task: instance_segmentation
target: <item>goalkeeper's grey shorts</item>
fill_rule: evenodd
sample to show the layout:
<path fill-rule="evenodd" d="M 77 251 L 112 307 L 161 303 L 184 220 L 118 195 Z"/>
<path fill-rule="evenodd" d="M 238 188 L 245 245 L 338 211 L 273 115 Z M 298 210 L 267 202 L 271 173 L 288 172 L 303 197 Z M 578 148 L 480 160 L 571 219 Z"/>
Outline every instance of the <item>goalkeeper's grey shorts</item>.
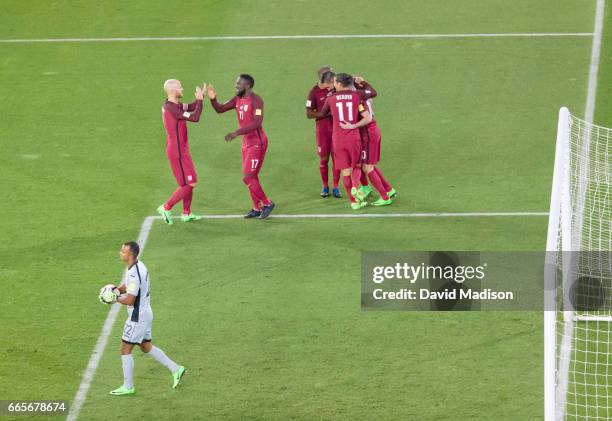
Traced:
<path fill-rule="evenodd" d="M 152 340 L 151 331 L 152 325 L 152 321 L 131 322 L 129 319 L 125 322 L 122 337 L 122 341 L 129 344 L 141 344 L 144 342 L 149 342 Z"/>

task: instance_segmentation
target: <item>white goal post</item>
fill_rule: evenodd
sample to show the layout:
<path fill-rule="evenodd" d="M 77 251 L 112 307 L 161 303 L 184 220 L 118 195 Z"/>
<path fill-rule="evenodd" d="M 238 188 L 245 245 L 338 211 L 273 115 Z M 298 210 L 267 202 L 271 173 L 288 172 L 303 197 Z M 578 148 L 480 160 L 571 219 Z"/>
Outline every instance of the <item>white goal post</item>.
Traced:
<path fill-rule="evenodd" d="M 545 420 L 612 420 L 612 258 L 612 210 L 610 190 L 612 171 L 610 162 L 612 130 L 585 121 L 571 114 L 564 106 L 559 113 L 556 148 L 546 249 L 544 313 Z"/>

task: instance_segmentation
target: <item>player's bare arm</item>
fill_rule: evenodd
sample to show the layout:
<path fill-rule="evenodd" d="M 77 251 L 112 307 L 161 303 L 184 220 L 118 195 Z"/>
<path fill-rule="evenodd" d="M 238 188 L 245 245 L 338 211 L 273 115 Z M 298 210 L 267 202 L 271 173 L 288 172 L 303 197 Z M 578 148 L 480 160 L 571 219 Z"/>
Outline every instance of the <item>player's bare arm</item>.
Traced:
<path fill-rule="evenodd" d="M 343 122 L 340 123 L 340 127 L 343 129 L 350 130 L 359 128 L 364 126 L 368 124 L 372 121 L 372 116 L 368 111 L 364 111 L 360 114 L 362 118 L 360 121 L 354 124 Z"/>
<path fill-rule="evenodd" d="M 206 83 L 203 83 L 202 87 L 201 88 L 197 86 L 195 91 L 195 95 L 196 101 L 193 102 L 188 104 L 183 104 L 183 111 L 193 112 L 196 110 L 197 106 L 197 101 L 203 101 L 203 100 L 205 93 L 206 87 Z"/>
<path fill-rule="evenodd" d="M 217 100 L 217 95 L 212 84 L 208 84 L 207 91 L 207 95 L 209 98 L 212 106 L 214 110 L 218 113 L 224 113 L 233 109 L 234 109 L 236 101 L 235 97 L 223 104 L 220 104 Z"/>
<path fill-rule="evenodd" d="M 128 293 L 117 297 L 117 302 L 128 306 L 132 306 L 136 300 L 136 296 Z"/>

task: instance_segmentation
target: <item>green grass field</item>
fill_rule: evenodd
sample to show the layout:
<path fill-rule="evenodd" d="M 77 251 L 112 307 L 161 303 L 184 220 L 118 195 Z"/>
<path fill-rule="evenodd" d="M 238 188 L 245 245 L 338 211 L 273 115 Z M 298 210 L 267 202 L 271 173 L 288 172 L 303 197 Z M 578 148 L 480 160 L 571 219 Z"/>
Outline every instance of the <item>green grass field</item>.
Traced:
<path fill-rule="evenodd" d="M 119 280 L 123 269 L 116 255 L 121 242 L 136 238 L 143 220 L 176 188 L 164 152 L 165 136 L 161 122 L 162 82 L 171 76 L 182 80 L 189 101 L 195 84 L 213 82 L 221 99 L 230 98 L 237 73 L 252 73 L 266 109 L 264 126 L 271 142 L 260 179 L 280 214 L 348 213 L 347 200 L 321 199 L 313 123 L 304 117 L 304 101 L 321 64 L 365 76 L 380 93 L 373 106 L 384 137 L 381 166 L 399 194 L 393 206 L 366 212 L 511 212 L 548 210 L 558 109 L 563 104 L 582 116 L 586 97 L 592 37 L 528 37 L 520 38 L 167 41 L 88 43 L 0 43 L 0 134 L 3 209 L 0 279 L 5 288 L 0 316 L 0 399 L 73 399 L 108 311 L 95 297 L 101 285 Z M 124 308 L 119 315 L 79 417 L 84 420 L 153 416 L 158 419 L 511 420 L 542 419 L 543 395 L 542 313 L 450 313 L 364 312 L 360 310 L 360 251 L 371 250 L 541 250 L 546 246 L 546 216 L 437 218 L 213 220 L 169 227 L 156 220 L 142 257 L 152 274 L 155 343 L 190 370 L 180 388 L 172 391 L 167 370 L 135 350 L 137 396 L 123 399 L 106 394 L 122 382 L 119 347 Z M 358 16 L 343 16 L 342 5 L 319 1 L 183 1 L 177 8 L 165 2 L 23 2 L 4 0 L 0 17 L 0 39 L 235 35 L 592 32 L 595 1 L 462 1 L 452 6 L 442 1 L 354 1 L 349 6 Z M 237 126 L 235 115 L 215 115 L 207 101 L 200 124 L 190 126 L 190 144 L 200 180 L 192 209 L 205 214 L 236 214 L 248 211 L 251 202 L 241 180 L 239 142 L 225 143 L 222 136 Z M 612 24 L 604 28 L 596 122 L 612 126 Z"/>

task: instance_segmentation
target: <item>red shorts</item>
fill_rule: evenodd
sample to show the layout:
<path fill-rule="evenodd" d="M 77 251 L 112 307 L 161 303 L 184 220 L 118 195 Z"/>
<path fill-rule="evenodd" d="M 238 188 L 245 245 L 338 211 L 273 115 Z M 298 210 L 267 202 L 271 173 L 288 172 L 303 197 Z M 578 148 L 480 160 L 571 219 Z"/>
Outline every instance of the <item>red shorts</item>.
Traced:
<path fill-rule="evenodd" d="M 242 170 L 244 175 L 251 174 L 257 175 L 259 172 L 263 164 L 267 148 L 267 139 L 263 138 L 261 141 L 253 142 L 243 142 L 242 147 Z"/>
<path fill-rule="evenodd" d="M 381 138 L 381 132 L 377 125 L 371 125 L 361 130 L 362 142 L 361 160 L 363 164 L 375 165 L 380 161 Z"/>
<path fill-rule="evenodd" d="M 327 119 L 320 120 L 316 122 L 316 140 L 317 152 L 320 158 L 328 159 L 332 149 L 332 132 L 333 128 L 331 118 L 325 118 Z"/>
<path fill-rule="evenodd" d="M 335 170 L 342 170 L 348 168 L 354 168 L 360 163 L 361 145 L 360 140 L 355 141 L 341 142 L 335 142 L 332 148 L 333 164 Z"/>
<path fill-rule="evenodd" d="M 183 186 L 188 184 L 197 183 L 197 176 L 194 165 L 192 159 L 190 155 L 183 154 L 180 159 L 178 158 L 169 158 L 169 160 L 172 171 L 179 186 Z"/>

